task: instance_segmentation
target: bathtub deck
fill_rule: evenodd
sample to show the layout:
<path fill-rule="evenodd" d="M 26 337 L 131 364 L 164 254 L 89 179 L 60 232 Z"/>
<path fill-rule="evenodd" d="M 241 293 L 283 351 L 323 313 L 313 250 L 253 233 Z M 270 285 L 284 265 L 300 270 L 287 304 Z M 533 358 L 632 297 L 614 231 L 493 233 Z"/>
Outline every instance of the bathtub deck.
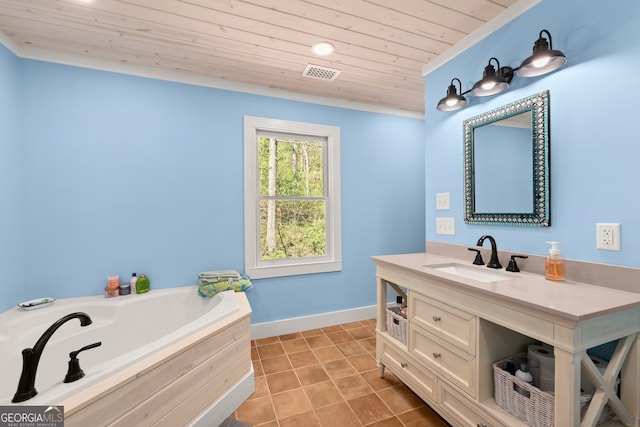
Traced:
<path fill-rule="evenodd" d="M 187 425 L 252 370 L 250 350 L 250 307 L 244 293 L 237 293 L 241 309 L 228 318 L 207 327 L 140 362 L 133 365 L 83 392 L 82 396 L 75 396 L 64 401 L 66 426 L 152 425 L 165 426 Z"/>

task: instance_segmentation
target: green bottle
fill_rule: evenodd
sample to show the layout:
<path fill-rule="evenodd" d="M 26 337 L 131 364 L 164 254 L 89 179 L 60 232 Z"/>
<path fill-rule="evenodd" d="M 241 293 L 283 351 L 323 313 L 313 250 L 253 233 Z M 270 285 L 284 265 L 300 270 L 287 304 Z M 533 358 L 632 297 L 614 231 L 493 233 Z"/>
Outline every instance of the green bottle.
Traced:
<path fill-rule="evenodd" d="M 145 275 L 141 274 L 136 282 L 136 293 L 139 294 L 145 293 L 149 291 L 150 287 L 150 282 L 149 278 Z"/>

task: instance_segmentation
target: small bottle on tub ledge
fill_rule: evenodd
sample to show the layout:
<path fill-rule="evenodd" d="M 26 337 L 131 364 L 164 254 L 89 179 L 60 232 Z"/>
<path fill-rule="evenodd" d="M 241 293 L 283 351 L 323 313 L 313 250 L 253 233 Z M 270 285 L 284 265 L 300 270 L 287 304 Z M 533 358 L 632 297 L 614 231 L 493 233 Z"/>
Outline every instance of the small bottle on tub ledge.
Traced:
<path fill-rule="evenodd" d="M 138 278 L 135 285 L 137 294 L 140 294 L 149 292 L 150 286 L 150 282 L 149 278 L 145 275 L 141 274 Z"/>
<path fill-rule="evenodd" d="M 104 290 L 105 292 L 105 298 L 110 298 L 119 296 L 119 290 L 120 286 L 119 275 L 113 275 L 107 277 L 107 285 Z"/>
<path fill-rule="evenodd" d="M 130 285 L 131 293 L 136 293 L 136 283 L 138 278 L 137 277 L 136 272 L 132 273 L 132 276 L 130 280 Z"/>

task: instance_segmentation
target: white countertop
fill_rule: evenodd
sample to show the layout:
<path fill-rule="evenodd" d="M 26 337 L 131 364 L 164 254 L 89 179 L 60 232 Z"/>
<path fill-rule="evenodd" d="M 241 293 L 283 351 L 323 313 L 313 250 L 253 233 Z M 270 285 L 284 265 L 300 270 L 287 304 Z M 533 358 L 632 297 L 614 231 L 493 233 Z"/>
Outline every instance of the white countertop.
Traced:
<path fill-rule="evenodd" d="M 459 286 L 464 289 L 477 292 L 490 297 L 511 302 L 541 311 L 575 322 L 625 310 L 640 308 L 640 294 L 572 281 L 557 282 L 546 280 L 544 276 L 523 272 L 513 273 L 502 270 L 489 269 L 489 271 L 497 271 L 513 277 L 506 280 L 483 282 L 436 270 L 429 267 L 448 263 L 467 264 L 471 267 L 486 270 L 487 266 L 474 266 L 467 260 L 426 253 L 372 256 L 375 264 L 402 268 L 429 278 L 436 278 Z M 402 282 L 396 284 L 402 286 Z"/>

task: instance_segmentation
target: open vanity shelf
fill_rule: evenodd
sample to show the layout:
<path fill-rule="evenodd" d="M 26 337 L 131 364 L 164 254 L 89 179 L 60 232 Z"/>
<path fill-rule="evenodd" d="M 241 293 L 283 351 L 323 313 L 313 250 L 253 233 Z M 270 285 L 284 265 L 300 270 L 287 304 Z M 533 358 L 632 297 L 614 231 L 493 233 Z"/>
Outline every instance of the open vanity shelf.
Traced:
<path fill-rule="evenodd" d="M 526 351 L 527 345 L 540 341 L 554 346 L 555 366 L 555 426 L 595 426 L 601 411 L 607 401 L 618 416 L 599 426 L 640 426 L 640 355 L 638 341 L 640 329 L 640 294 L 573 282 L 558 283 L 548 282 L 541 276 L 525 273 L 514 274 L 513 279 L 491 282 L 480 282 L 435 271 L 427 266 L 452 262 L 451 258 L 423 253 L 372 257 L 377 267 L 377 360 L 380 376 L 388 369 L 454 426 L 485 427 L 523 427 L 528 425 L 497 405 L 494 398 L 493 363 L 520 352 Z M 405 345 L 387 332 L 386 315 L 389 288 L 407 299 L 407 337 Z M 586 354 L 587 349 L 615 340 L 620 342 L 603 376 Z M 581 423 L 580 406 L 581 367 L 589 371 L 597 390 Z M 621 371 L 620 398 L 615 391 L 615 384 Z"/>

